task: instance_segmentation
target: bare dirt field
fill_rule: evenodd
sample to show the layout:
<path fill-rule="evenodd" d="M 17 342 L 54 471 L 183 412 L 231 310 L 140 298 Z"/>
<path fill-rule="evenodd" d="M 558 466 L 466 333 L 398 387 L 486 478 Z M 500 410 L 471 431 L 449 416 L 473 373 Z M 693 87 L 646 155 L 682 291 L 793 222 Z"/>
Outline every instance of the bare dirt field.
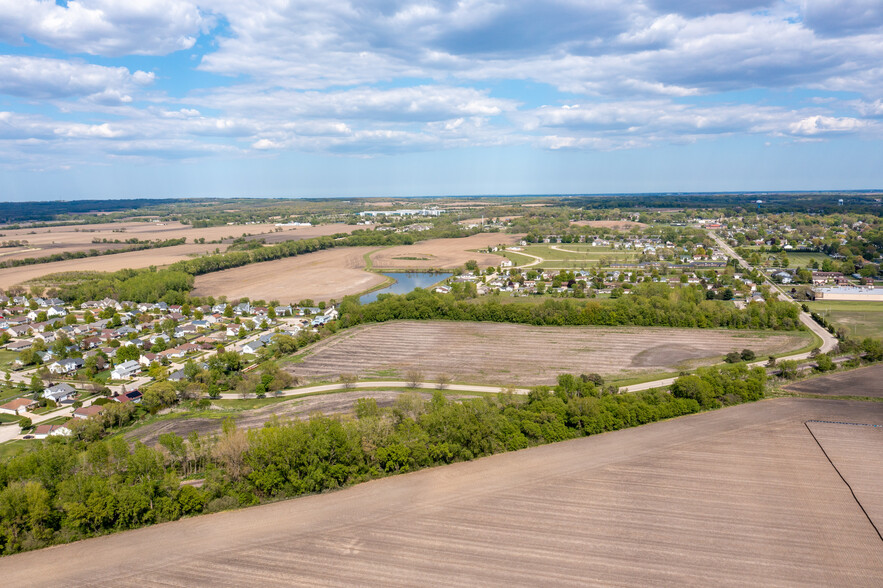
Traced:
<path fill-rule="evenodd" d="M 237 427 L 245 429 L 260 428 L 274 416 L 280 419 L 302 419 L 318 413 L 326 415 L 352 414 L 356 400 L 364 398 L 374 398 L 379 406 L 386 407 L 393 405 L 396 399 L 407 391 L 402 389 L 389 391 L 361 391 L 343 392 L 299 398 L 270 404 L 261 408 L 242 411 L 234 416 Z M 127 441 L 140 441 L 150 446 L 156 443 L 160 435 L 172 432 L 184 437 L 195 431 L 202 435 L 220 433 L 222 426 L 221 418 L 184 418 L 156 422 L 137 429 L 126 435 Z M 468 393 L 464 395 L 448 395 L 448 398 L 454 400 L 468 397 Z M 432 398 L 430 392 L 419 394 L 426 399 Z"/>
<path fill-rule="evenodd" d="M 883 404 L 832 400 L 783 398 L 765 401 L 370 482 L 339 491 L 181 521 L 0 559 L 4 583 L 13 586 L 303 586 L 307 585 L 438 586 L 725 586 L 883 586 L 883 544 L 857 503 L 804 425 L 807 419 L 883 421 Z"/>
<path fill-rule="evenodd" d="M 784 390 L 804 394 L 814 394 L 830 396 L 855 396 L 883 398 L 883 364 L 875 365 L 841 373 L 837 373 L 825 376 L 816 377 L 786 386 Z"/>
<path fill-rule="evenodd" d="M 301 362 L 289 364 L 286 368 L 296 375 L 317 380 L 333 379 L 346 372 L 368 377 L 401 377 L 414 368 L 430 379 L 444 373 L 458 381 L 504 385 L 534 385 L 553 384 L 560 373 L 599 373 L 605 376 L 635 376 L 647 373 L 669 372 L 688 367 L 713 363 L 729 351 L 751 348 L 760 356 L 802 347 L 809 338 L 805 333 L 781 333 L 717 330 L 632 327 L 540 327 L 510 324 L 431 321 L 400 321 L 369 325 L 346 331 L 311 347 Z"/>
<path fill-rule="evenodd" d="M 122 253 L 112 255 L 63 261 L 0 269 L 0 288 L 5 289 L 24 282 L 54 273 L 78 271 L 102 271 L 109 272 L 129 268 L 135 269 L 148 267 L 153 265 L 164 266 L 180 261 L 190 259 L 194 256 L 214 251 L 217 245 L 188 243 L 184 245 Z"/>
<path fill-rule="evenodd" d="M 648 225 L 639 222 L 627 221 L 616 221 L 603 220 L 599 221 L 572 221 L 571 225 L 584 226 L 615 229 L 614 230 L 626 231 L 636 227 L 641 228 L 647 227 Z"/>
<path fill-rule="evenodd" d="M 18 240 L 27 242 L 27 248 L 0 250 L 0 261 L 33 257 L 43 257 L 58 253 L 125 248 L 126 243 L 93 243 L 93 240 L 125 240 L 135 238 L 142 240 L 162 240 L 187 238 L 188 243 L 193 243 L 196 239 L 203 238 L 207 241 L 230 240 L 246 234 L 254 235 L 253 239 L 264 238 L 268 244 L 291 240 L 298 240 L 337 233 L 349 233 L 358 227 L 342 224 L 334 224 L 309 227 L 278 227 L 269 223 L 249 225 L 226 225 L 196 229 L 178 222 L 122 222 L 116 223 L 6 230 L 0 229 L 0 241 Z"/>
<path fill-rule="evenodd" d="M 480 253 L 474 251 L 501 244 L 513 244 L 519 242 L 523 235 L 496 233 L 482 233 L 463 238 L 445 239 L 433 239 L 417 243 L 413 245 L 389 247 L 374 253 L 371 257 L 374 269 L 448 269 L 458 267 L 473 259 L 483 268 L 498 265 L 504 258 L 496 254 Z"/>
<path fill-rule="evenodd" d="M 883 531 L 883 426 L 868 426 L 863 414 L 860 418 L 863 424 L 851 424 L 828 422 L 808 422 L 807 426 L 832 463 L 849 486 L 869 518 L 879 531 Z"/>
<path fill-rule="evenodd" d="M 194 295 L 211 296 L 225 295 L 231 300 L 243 297 L 254 299 L 277 300 L 284 303 L 310 299 L 315 301 L 335 299 L 339 300 L 348 295 L 356 294 L 382 283 L 386 280 L 385 276 L 365 271 L 364 254 L 375 249 L 370 247 L 340 247 L 273 261 L 258 263 L 199 276 L 195 280 Z"/>

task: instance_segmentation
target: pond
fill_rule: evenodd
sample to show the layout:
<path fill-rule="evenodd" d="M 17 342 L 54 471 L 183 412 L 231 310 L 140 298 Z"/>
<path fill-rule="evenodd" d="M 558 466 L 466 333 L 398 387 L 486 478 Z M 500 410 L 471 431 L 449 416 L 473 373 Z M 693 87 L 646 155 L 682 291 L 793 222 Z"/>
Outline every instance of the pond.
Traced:
<path fill-rule="evenodd" d="M 401 273 L 394 273 L 382 274 L 388 277 L 392 278 L 397 281 L 388 287 L 371 292 L 361 296 L 359 300 L 361 304 L 365 304 L 375 301 L 380 294 L 405 294 L 410 292 L 417 288 L 427 288 L 451 276 L 451 273 L 409 272 L 403 272 Z"/>

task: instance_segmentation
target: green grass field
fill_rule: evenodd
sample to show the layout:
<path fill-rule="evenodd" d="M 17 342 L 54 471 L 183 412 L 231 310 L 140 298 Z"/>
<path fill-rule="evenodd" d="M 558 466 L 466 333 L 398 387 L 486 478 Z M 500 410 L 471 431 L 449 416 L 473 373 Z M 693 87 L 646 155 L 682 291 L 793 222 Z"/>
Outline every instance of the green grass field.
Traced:
<path fill-rule="evenodd" d="M 16 455 L 21 453 L 31 447 L 38 447 L 42 442 L 38 440 L 14 440 L 1 444 L 0 445 L 0 461 L 4 461 Z"/>
<path fill-rule="evenodd" d="M 812 260 L 815 260 L 820 268 L 824 260 L 831 259 L 826 254 L 818 252 L 788 252 L 787 255 L 789 262 L 789 267 L 794 268 L 808 267 Z"/>
<path fill-rule="evenodd" d="M 875 301 L 817 301 L 807 303 L 811 310 L 823 316 L 838 327 L 846 328 L 852 337 L 860 339 L 870 337 L 879 339 L 883 337 L 883 302 Z"/>

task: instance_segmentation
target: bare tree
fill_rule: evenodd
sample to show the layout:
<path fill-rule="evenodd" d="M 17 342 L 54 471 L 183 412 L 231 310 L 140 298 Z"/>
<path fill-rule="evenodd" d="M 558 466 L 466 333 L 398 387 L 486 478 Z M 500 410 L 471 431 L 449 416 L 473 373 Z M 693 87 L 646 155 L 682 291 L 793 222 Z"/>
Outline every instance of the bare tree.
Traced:
<path fill-rule="evenodd" d="M 423 375 L 419 370 L 414 369 L 408 371 L 406 375 L 407 382 L 410 388 L 417 388 L 423 380 Z"/>
<path fill-rule="evenodd" d="M 344 373 L 339 375 L 339 380 L 343 385 L 345 389 L 354 389 L 357 379 L 355 374 Z"/>
<path fill-rule="evenodd" d="M 450 384 L 452 379 L 449 375 L 445 374 L 439 374 L 437 377 L 437 390 L 445 390 Z"/>

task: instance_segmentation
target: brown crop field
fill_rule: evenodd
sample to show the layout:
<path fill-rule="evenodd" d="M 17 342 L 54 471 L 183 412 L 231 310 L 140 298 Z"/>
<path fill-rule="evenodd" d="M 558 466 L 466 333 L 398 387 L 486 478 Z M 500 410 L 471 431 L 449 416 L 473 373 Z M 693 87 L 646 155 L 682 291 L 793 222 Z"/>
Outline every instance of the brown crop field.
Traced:
<path fill-rule="evenodd" d="M 481 233 L 464 238 L 442 239 L 433 239 L 406 246 L 396 246 L 383 249 L 370 256 L 374 269 L 448 269 L 461 266 L 470 260 L 476 260 L 482 268 L 498 265 L 504 258 L 496 254 L 479 253 L 474 250 L 484 249 L 500 244 L 513 244 L 519 242 L 523 235 L 514 235 L 498 233 Z"/>
<path fill-rule="evenodd" d="M 148 267 L 153 265 L 164 266 L 180 261 L 190 259 L 194 256 L 214 251 L 217 245 L 188 243 L 184 245 L 122 253 L 111 255 L 62 261 L 10 268 L 0 269 L 0 288 L 4 289 L 54 273 L 81 271 L 96 271 L 109 272 L 129 268 L 135 269 Z"/>
<path fill-rule="evenodd" d="M 852 420 L 883 424 L 882 404 L 832 400 L 780 398 L 369 482 L 339 491 L 175 522 L 0 559 L 3 582 L 11 586 L 304 586 L 308 585 L 435 586 L 883 586 L 883 544 L 857 502 L 804 425 L 807 419 Z M 859 474 L 881 486 L 879 462 L 875 472 L 854 459 Z"/>
<path fill-rule="evenodd" d="M 243 297 L 254 299 L 275 300 L 283 302 L 297 302 L 304 299 L 322 300 L 341 299 L 345 296 L 359 293 L 384 282 L 386 278 L 381 275 L 365 271 L 364 254 L 374 249 L 370 247 L 341 247 L 268 262 L 258 263 L 199 276 L 195 280 L 194 295 L 211 296 L 225 295 L 231 300 Z"/>
<path fill-rule="evenodd" d="M 365 377 L 399 378 L 414 368 L 430 379 L 442 374 L 449 375 L 457 381 L 503 385 L 534 385 L 553 384 L 560 373 L 596 373 L 619 377 L 672 371 L 716 362 L 729 351 L 751 348 L 760 357 L 802 347 L 810 339 L 804 332 L 781 333 L 717 330 L 632 327 L 540 327 L 512 324 L 434 321 L 401 321 L 369 325 L 346 331 L 311 347 L 300 362 L 289 364 L 287 369 L 298 376 L 318 380 L 335 379 L 340 373 L 353 373 Z"/>
<path fill-rule="evenodd" d="M 27 246 L 0 250 L 0 262 L 8 260 L 45 257 L 57 253 L 126 248 L 126 243 L 93 243 L 93 239 L 124 240 L 135 238 L 142 240 L 162 240 L 186 238 L 186 245 L 26 266 L 0 269 L 0 288 L 5 288 L 49 274 L 72 271 L 113 271 L 129 268 L 136 269 L 154 265 L 161 266 L 188 259 L 194 255 L 211 252 L 220 247 L 221 252 L 226 249 L 226 244 L 195 244 L 196 239 L 203 238 L 207 241 L 228 241 L 250 233 L 254 239 L 264 238 L 268 244 L 291 240 L 298 240 L 327 235 L 352 232 L 356 227 L 342 224 L 334 224 L 309 227 L 283 227 L 278 231 L 274 224 L 230 225 L 195 229 L 177 222 L 156 223 L 148 222 L 122 222 L 117 223 L 7 230 L 0 230 L 0 241 L 18 240 L 27 241 Z"/>
<path fill-rule="evenodd" d="M 829 396 L 847 396 L 883 398 L 883 363 L 845 372 L 816 377 L 786 386 L 784 390 L 801 394 L 809 394 Z"/>

